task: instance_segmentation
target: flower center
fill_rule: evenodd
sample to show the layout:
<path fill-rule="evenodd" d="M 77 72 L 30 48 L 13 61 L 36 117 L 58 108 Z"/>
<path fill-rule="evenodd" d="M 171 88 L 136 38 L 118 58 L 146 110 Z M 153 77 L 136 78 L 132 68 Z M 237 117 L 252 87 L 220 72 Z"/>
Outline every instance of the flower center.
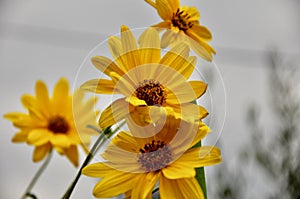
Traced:
<path fill-rule="evenodd" d="M 55 133 L 67 133 L 67 132 L 69 129 L 69 125 L 67 121 L 63 117 L 59 116 L 55 116 L 51 118 L 50 119 L 48 125 L 48 130 L 49 130 Z"/>
<path fill-rule="evenodd" d="M 173 26 L 180 28 L 178 29 L 184 31 L 185 31 L 189 29 L 190 28 L 192 28 L 193 24 L 194 23 L 190 22 L 189 21 L 190 16 L 184 11 L 180 11 L 180 9 L 177 9 L 176 13 L 173 13 L 173 16 L 171 21 L 172 21 Z"/>
<path fill-rule="evenodd" d="M 149 106 L 156 105 L 163 105 L 166 99 L 166 94 L 165 89 L 158 81 L 152 80 L 145 80 L 141 83 L 139 83 L 139 87 L 135 90 L 135 93 L 136 97 L 140 99 L 145 101 Z"/>
<path fill-rule="evenodd" d="M 171 161 L 172 159 L 172 154 L 168 147 L 168 146 L 165 145 L 164 141 L 160 141 L 152 140 L 152 142 L 145 145 L 144 148 L 140 149 L 140 154 L 138 154 L 138 161 L 146 172 L 156 171 L 167 166 Z"/>

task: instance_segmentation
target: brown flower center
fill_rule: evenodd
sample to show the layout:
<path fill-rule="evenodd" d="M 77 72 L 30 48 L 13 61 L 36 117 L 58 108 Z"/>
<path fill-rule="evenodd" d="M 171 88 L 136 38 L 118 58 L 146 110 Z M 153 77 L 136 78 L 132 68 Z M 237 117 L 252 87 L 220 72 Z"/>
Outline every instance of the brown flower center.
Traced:
<path fill-rule="evenodd" d="M 165 145 L 164 141 L 160 141 L 152 140 L 152 142 L 145 145 L 144 148 L 140 149 L 140 154 L 138 154 L 138 161 L 146 172 L 156 171 L 161 169 L 165 167 L 171 162 L 172 158 L 172 154 L 168 147 L 168 146 Z"/>
<path fill-rule="evenodd" d="M 165 89 L 158 81 L 152 80 L 144 80 L 144 82 L 140 83 L 138 88 L 135 91 L 135 96 L 140 99 L 145 101 L 149 106 L 156 105 L 163 105 L 166 99 L 166 93 Z"/>
<path fill-rule="evenodd" d="M 184 11 L 180 11 L 180 9 L 177 9 L 176 13 L 173 13 L 173 16 L 171 20 L 173 25 L 174 26 L 179 28 L 179 30 L 185 31 L 189 29 L 190 28 L 192 28 L 193 24 L 191 21 L 189 21 L 190 16 Z"/>
<path fill-rule="evenodd" d="M 51 117 L 48 123 L 48 130 L 49 130 L 55 133 L 61 133 L 66 134 L 69 129 L 69 125 L 65 118 L 60 116 L 53 116 L 55 117 Z"/>

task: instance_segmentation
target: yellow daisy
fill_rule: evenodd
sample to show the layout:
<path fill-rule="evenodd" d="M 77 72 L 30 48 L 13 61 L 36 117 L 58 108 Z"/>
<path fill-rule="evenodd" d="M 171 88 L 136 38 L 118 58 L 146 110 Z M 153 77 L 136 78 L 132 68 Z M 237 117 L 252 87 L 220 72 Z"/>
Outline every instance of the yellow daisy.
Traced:
<path fill-rule="evenodd" d="M 216 54 L 215 50 L 211 47 L 208 43 L 212 38 L 210 31 L 199 23 L 200 15 L 196 7 L 190 7 L 186 6 L 180 7 L 180 0 L 155 0 L 155 2 L 152 0 L 144 0 L 156 9 L 159 15 L 164 21 L 152 26 L 158 28 L 171 29 L 171 31 L 166 31 L 163 36 L 162 48 L 164 48 L 171 44 L 171 45 L 183 40 L 187 41 L 194 51 L 200 56 L 206 60 L 211 61 L 212 59 L 212 53 Z"/>
<path fill-rule="evenodd" d="M 121 26 L 121 38 L 113 36 L 109 40 L 109 46 L 115 61 L 103 56 L 97 56 L 92 58 L 92 62 L 95 67 L 112 79 L 95 79 L 85 82 L 81 87 L 90 91 L 101 94 L 120 94 L 125 97 L 116 100 L 102 112 L 99 122 L 101 128 L 106 128 L 129 116 L 139 125 L 145 125 L 161 118 L 157 117 L 162 114 L 172 114 L 178 118 L 182 118 L 186 120 L 199 120 L 205 117 L 208 113 L 204 108 L 195 104 L 191 103 L 197 99 L 205 93 L 207 86 L 203 81 L 187 81 L 194 69 L 196 62 L 196 58 L 189 55 L 189 47 L 182 42 L 177 44 L 161 58 L 159 33 L 154 28 L 150 28 L 145 31 L 140 38 L 140 46 L 139 48 L 132 32 L 125 26 Z"/>
<path fill-rule="evenodd" d="M 12 122 L 15 127 L 19 128 L 19 132 L 12 138 L 12 142 L 19 143 L 24 142 L 35 147 L 33 154 L 33 161 L 37 162 L 41 160 L 54 148 L 59 154 L 64 155 L 76 166 L 78 165 L 78 154 L 77 145 L 81 145 L 85 150 L 90 141 L 90 136 L 95 134 L 95 132 L 87 128 L 87 125 L 96 125 L 96 117 L 98 113 L 93 111 L 93 106 L 95 102 L 95 98 L 91 98 L 85 101 L 83 91 L 78 90 L 74 92 L 73 96 L 69 94 L 69 85 L 66 79 L 61 78 L 57 83 L 54 89 L 53 96 L 50 100 L 47 88 L 44 82 L 40 81 L 36 81 L 35 89 L 36 97 L 25 93 L 21 99 L 23 105 L 28 111 L 28 113 L 12 112 L 5 114 L 4 117 Z"/>
<path fill-rule="evenodd" d="M 206 125 L 199 125 L 172 119 L 168 119 L 165 124 L 150 125 L 145 128 L 131 129 L 131 133 L 120 132 L 111 142 L 102 156 L 107 162 L 101 162 L 92 164 L 85 167 L 82 172 L 83 174 L 91 177 L 102 178 L 95 186 L 93 191 L 94 197 L 106 198 L 124 194 L 129 198 L 135 199 L 152 198 L 152 191 L 159 180 L 159 190 L 161 199 L 178 198 L 196 198 L 200 199 L 204 198 L 202 190 L 195 178 L 195 168 L 216 164 L 221 162 L 221 157 L 219 149 L 211 146 L 197 147 L 191 148 L 203 138 L 208 133 L 209 129 Z M 153 135 L 143 139 L 141 134 L 151 134 Z"/>

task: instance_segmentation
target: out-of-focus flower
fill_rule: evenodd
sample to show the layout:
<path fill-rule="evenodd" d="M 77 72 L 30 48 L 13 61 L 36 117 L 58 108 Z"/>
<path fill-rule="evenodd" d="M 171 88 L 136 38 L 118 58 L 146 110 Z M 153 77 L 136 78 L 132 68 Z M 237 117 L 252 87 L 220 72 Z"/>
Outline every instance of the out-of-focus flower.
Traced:
<path fill-rule="evenodd" d="M 77 145 L 81 145 L 86 150 L 89 143 L 91 135 L 95 135 L 94 131 L 87 128 L 87 125 L 96 125 L 96 118 L 99 111 L 93 111 L 93 106 L 95 102 L 94 97 L 83 101 L 84 93 L 80 90 L 76 90 L 73 95 L 69 95 L 69 85 L 67 79 L 61 78 L 57 83 L 54 89 L 52 98 L 49 97 L 47 88 L 44 82 L 40 81 L 36 81 L 35 89 L 36 97 L 25 93 L 21 99 L 23 105 L 28 111 L 28 113 L 14 112 L 10 112 L 4 115 L 4 117 L 12 122 L 15 127 L 19 128 L 19 132 L 15 134 L 12 141 L 17 143 L 24 142 L 35 147 L 33 154 L 33 161 L 37 162 L 41 160 L 54 148 L 59 154 L 64 155 L 76 166 L 78 165 L 78 152 Z M 74 102 L 74 108 L 72 105 Z"/>
<path fill-rule="evenodd" d="M 196 123 L 192 124 L 169 117 L 164 124 L 156 123 L 156 125 L 149 125 L 146 127 L 136 128 L 132 128 L 130 133 L 124 132 L 120 132 L 111 142 L 102 156 L 107 162 L 94 163 L 85 167 L 82 172 L 85 175 L 98 178 L 103 178 L 94 186 L 93 195 L 100 198 L 105 197 L 112 197 L 124 193 L 134 199 L 147 198 L 152 198 L 152 191 L 159 180 L 159 190 L 161 199 L 178 198 L 204 198 L 202 190 L 195 178 L 195 168 L 216 164 L 221 162 L 221 155 L 218 148 L 210 146 L 197 147 L 191 148 L 197 143 L 209 132 L 209 128 L 202 123 Z M 145 138 L 144 135 L 153 135 Z"/>
<path fill-rule="evenodd" d="M 145 31 L 140 38 L 140 46 L 139 48 L 133 34 L 127 27 L 122 26 L 121 31 L 121 38 L 115 37 L 110 37 L 109 42 L 111 53 L 114 57 L 115 61 L 103 56 L 97 56 L 92 58 L 92 62 L 95 67 L 111 78 L 111 80 L 105 79 L 95 79 L 85 82 L 81 87 L 90 91 L 102 94 L 121 94 L 126 97 L 115 100 L 102 114 L 99 121 L 101 128 L 106 128 L 129 116 L 139 125 L 148 124 L 159 118 L 159 114 L 173 115 L 177 118 L 193 121 L 202 119 L 209 113 L 202 107 L 192 103 L 206 92 L 207 85 L 201 81 L 186 81 L 193 72 L 196 62 L 196 58 L 189 55 L 189 47 L 183 43 L 179 43 L 176 45 L 162 57 L 160 53 L 160 41 L 159 34 L 154 28 L 150 28 Z"/>
<path fill-rule="evenodd" d="M 164 33 L 161 45 L 163 49 L 169 45 L 173 45 L 180 41 L 186 41 L 192 48 L 197 54 L 206 60 L 211 61 L 212 59 L 212 54 L 216 54 L 215 50 L 211 47 L 208 43 L 212 38 L 210 31 L 199 23 L 200 15 L 196 7 L 190 7 L 186 6 L 180 7 L 180 0 L 155 0 L 155 2 L 152 0 L 144 0 L 156 9 L 159 15 L 164 21 L 152 26 L 154 27 L 166 29 L 170 29 L 173 31 L 168 31 Z"/>

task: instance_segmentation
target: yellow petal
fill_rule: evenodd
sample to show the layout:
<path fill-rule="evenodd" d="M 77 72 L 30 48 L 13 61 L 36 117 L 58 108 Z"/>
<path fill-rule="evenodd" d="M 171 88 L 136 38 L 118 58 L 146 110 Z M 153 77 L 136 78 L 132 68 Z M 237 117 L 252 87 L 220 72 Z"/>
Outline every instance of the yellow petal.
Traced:
<path fill-rule="evenodd" d="M 135 180 L 138 174 L 119 172 L 118 172 L 111 176 L 107 176 L 98 182 L 94 188 L 93 193 L 95 197 L 102 198 L 108 198 L 116 196 L 126 192 L 132 189 L 133 188 L 135 184 Z"/>
<path fill-rule="evenodd" d="M 170 142 L 169 147 L 173 154 L 173 158 L 176 160 L 179 157 L 187 150 L 190 148 L 193 141 L 198 131 L 198 123 L 192 121 L 188 121 L 180 120 L 180 124 L 178 128 L 172 131 L 177 134 L 176 135 Z"/>
<path fill-rule="evenodd" d="M 169 113 L 165 110 L 166 108 L 165 107 L 155 106 L 138 106 L 131 112 L 130 116 L 132 117 L 127 118 L 127 124 L 129 128 L 136 130 L 134 134 L 135 137 L 148 137 L 148 136 L 153 134 L 155 132 L 148 132 L 147 128 L 151 126 L 147 126 L 151 123 L 156 123 L 161 120 L 163 121 L 161 122 L 165 121 L 166 115 Z M 141 131 L 137 130 L 140 129 Z"/>
<path fill-rule="evenodd" d="M 27 108 L 30 115 L 34 120 L 40 121 L 44 119 L 44 117 L 42 113 L 41 108 L 36 98 L 30 95 L 24 94 L 21 99 L 23 105 Z"/>
<path fill-rule="evenodd" d="M 203 107 L 195 104 L 193 103 L 187 103 L 183 104 L 175 105 L 170 105 L 174 111 L 176 113 L 180 114 L 181 118 L 185 120 L 186 121 L 195 122 L 193 121 L 198 121 L 206 117 L 208 114 L 207 110 Z"/>
<path fill-rule="evenodd" d="M 161 48 L 167 48 L 169 45 L 174 39 L 174 32 L 171 30 L 167 30 L 167 32 L 166 30 L 162 36 L 161 41 Z"/>
<path fill-rule="evenodd" d="M 24 94 L 23 96 L 22 94 L 21 101 L 23 105 L 26 109 L 30 109 L 32 107 L 36 107 L 36 100 L 33 96 L 28 94 Z"/>
<path fill-rule="evenodd" d="M 121 25 L 121 39 L 122 47 L 123 51 L 122 58 L 124 61 L 125 66 L 127 71 L 135 67 L 136 66 L 140 65 L 140 57 L 138 49 L 137 43 L 134 36 L 128 27 L 123 25 L 122 27 Z"/>
<path fill-rule="evenodd" d="M 192 87 L 194 91 L 197 98 L 197 99 L 201 97 L 206 91 L 207 87 L 207 84 L 203 83 L 205 82 L 199 81 L 189 81 L 190 86 Z"/>
<path fill-rule="evenodd" d="M 146 2 L 150 5 L 156 9 L 157 8 L 156 3 L 155 3 L 151 0 L 145 0 L 145 2 Z"/>
<path fill-rule="evenodd" d="M 4 115 L 3 117 L 8 120 L 12 122 L 18 121 L 19 120 L 23 120 L 24 118 L 28 118 L 28 115 L 24 113 L 18 112 L 11 112 L 4 114 Z"/>
<path fill-rule="evenodd" d="M 175 10 L 172 10 L 172 6 L 169 4 L 169 0 L 156 0 L 157 10 L 158 13 L 160 17 L 164 20 L 170 20 L 172 18 L 173 12 Z"/>
<path fill-rule="evenodd" d="M 157 63 L 158 63 L 160 59 L 160 40 L 158 32 L 153 28 L 149 28 L 145 31 L 143 32 L 139 39 L 140 47 L 140 55 L 142 58 L 142 63 L 140 64 Z"/>
<path fill-rule="evenodd" d="M 48 154 L 49 154 L 51 147 L 52 146 L 48 143 L 40 146 L 35 147 L 33 154 L 33 161 L 36 162 L 40 161 Z"/>
<path fill-rule="evenodd" d="M 41 111 L 45 118 L 49 117 L 50 111 L 49 113 L 50 103 L 50 99 L 49 97 L 47 88 L 44 82 L 42 81 L 37 81 L 36 84 L 35 88 L 36 96 L 38 102 L 41 107 Z"/>
<path fill-rule="evenodd" d="M 104 129 L 107 127 L 111 126 L 117 122 L 125 118 L 125 116 L 129 114 L 131 110 L 130 109 L 128 102 L 126 102 L 124 98 L 122 98 L 115 101 L 108 107 L 103 111 L 100 117 L 99 124 L 102 129 Z"/>
<path fill-rule="evenodd" d="M 186 82 L 179 77 L 176 77 L 175 75 L 174 80 L 178 80 L 178 82 L 170 82 L 168 86 L 168 90 L 166 98 L 166 103 L 171 104 L 179 104 L 188 103 L 193 101 L 197 99 L 197 94 L 199 95 L 199 93 L 196 93 L 192 85 L 187 82 Z M 197 91 L 200 89 L 196 90 Z"/>
<path fill-rule="evenodd" d="M 69 139 L 66 135 L 62 134 L 56 134 L 52 136 L 50 140 L 51 144 L 54 146 L 59 147 L 66 148 L 70 147 L 71 143 Z"/>
<path fill-rule="evenodd" d="M 192 31 L 188 30 L 186 33 L 191 37 L 190 44 L 191 48 L 201 57 L 207 61 L 212 61 L 212 53 L 215 54 L 216 54 L 215 50 L 204 40 L 200 38 Z"/>
<path fill-rule="evenodd" d="M 220 151 L 217 147 L 209 146 L 204 146 L 202 147 L 197 147 L 189 150 L 182 155 L 177 161 L 179 163 L 183 165 L 192 167 L 196 168 L 201 167 L 208 166 L 220 163 L 221 161 L 221 155 Z"/>
<path fill-rule="evenodd" d="M 91 62 L 92 60 L 93 65 L 98 69 L 104 73 L 109 76 L 110 72 L 115 72 L 119 74 L 119 75 L 123 75 L 124 73 L 112 60 L 106 57 L 102 56 L 94 56 L 96 57 L 92 57 Z"/>
<path fill-rule="evenodd" d="M 106 176 L 110 176 L 114 173 L 119 172 L 117 171 L 111 167 L 107 166 L 106 164 L 101 162 L 102 163 L 96 163 L 88 165 L 82 169 L 82 174 L 92 177 L 98 178 L 102 178 Z"/>
<path fill-rule="evenodd" d="M 188 86 L 185 82 L 181 84 L 181 88 L 173 89 L 176 91 L 171 92 L 169 91 L 166 98 L 166 102 L 168 105 L 173 104 L 181 104 L 190 102 L 196 99 L 195 93 L 193 93 L 193 91 L 190 86 Z M 185 90 L 186 89 L 188 90 Z"/>
<path fill-rule="evenodd" d="M 201 126 L 203 125 L 199 126 L 198 132 L 197 133 L 191 145 L 191 147 L 195 145 L 201 141 L 211 130 L 210 129 L 207 125 L 205 125 Z"/>
<path fill-rule="evenodd" d="M 23 131 L 16 133 L 12 139 L 12 142 L 18 143 L 19 142 L 26 142 L 27 140 L 28 135 L 29 131 Z"/>
<path fill-rule="evenodd" d="M 141 48 L 160 48 L 160 41 L 159 34 L 155 28 L 150 28 L 152 27 L 148 28 L 143 32 L 139 38 L 140 49 Z"/>
<path fill-rule="evenodd" d="M 109 94 L 116 93 L 117 91 L 117 89 L 115 89 L 115 83 L 113 81 L 105 79 L 93 79 L 86 82 L 82 85 L 81 84 L 81 88 L 86 90 L 89 91 L 96 93 L 103 94 Z"/>
<path fill-rule="evenodd" d="M 61 147 L 55 146 L 52 147 L 61 155 L 64 155 L 65 151 L 65 149 Z"/>
<path fill-rule="evenodd" d="M 185 42 L 180 41 L 181 40 L 187 39 L 187 37 L 181 34 L 177 33 L 175 34 L 179 36 L 175 36 L 183 38 L 179 40 L 180 42 L 174 42 L 174 44 L 171 48 L 169 52 L 170 52 L 185 59 L 188 58 L 189 53 L 190 51 L 190 49 L 187 43 Z M 172 32 L 174 33 L 174 31 L 169 31 Z"/>
<path fill-rule="evenodd" d="M 199 112 L 200 118 L 201 119 L 205 118 L 208 114 L 209 114 L 205 108 L 199 105 L 198 107 L 197 107 Z"/>
<path fill-rule="evenodd" d="M 122 149 L 132 152 L 136 152 L 137 150 L 137 145 L 136 140 L 133 136 L 128 134 L 128 133 L 121 131 L 123 132 L 118 133 L 113 139 L 111 143 L 112 144 Z"/>
<path fill-rule="evenodd" d="M 140 174 L 135 183 L 135 185 L 132 191 L 131 195 L 133 199 L 137 198 L 135 199 L 147 198 L 148 195 L 151 194 L 154 187 L 158 179 L 159 175 L 159 173 L 151 172 L 148 173 L 146 173 Z"/>
<path fill-rule="evenodd" d="M 191 56 L 185 59 L 187 61 L 184 63 L 183 64 L 179 71 L 182 75 L 183 73 L 185 77 L 190 77 L 192 74 L 196 65 L 197 61 L 197 60 L 196 56 Z"/>
<path fill-rule="evenodd" d="M 193 71 L 195 66 L 195 58 L 189 58 L 188 55 L 189 51 L 189 47 L 184 43 L 180 43 L 175 46 L 169 51 L 165 54 L 163 58 L 161 59 L 160 64 L 171 67 L 177 71 L 181 74 L 187 79 L 189 78 Z"/>
<path fill-rule="evenodd" d="M 186 167 L 186 165 L 175 164 L 177 163 L 175 162 L 164 168 L 163 167 L 162 171 L 165 177 L 169 179 L 189 178 L 194 177 L 196 176 L 195 168 L 191 167 Z"/>
<path fill-rule="evenodd" d="M 130 72 L 131 72 L 135 73 L 133 72 L 137 71 L 136 69 L 134 70 L 132 70 L 126 74 L 127 75 L 120 76 L 116 73 L 113 72 L 110 74 L 112 79 L 115 84 L 115 88 L 121 93 L 125 96 L 130 96 L 134 93 L 135 89 L 134 87 L 136 84 L 133 79 L 132 75 L 129 75 Z"/>
<path fill-rule="evenodd" d="M 177 183 L 180 184 L 181 191 L 183 194 L 185 199 L 186 198 L 191 198 L 204 199 L 204 195 L 202 190 L 198 182 L 195 178 L 184 178 L 176 181 L 181 181 Z"/>
<path fill-rule="evenodd" d="M 136 106 L 145 106 L 148 104 L 143 100 L 141 100 L 134 96 L 131 96 L 125 99 L 125 100 L 131 104 L 131 105 Z"/>
<path fill-rule="evenodd" d="M 163 21 L 154 25 L 151 26 L 154 27 L 158 28 L 158 31 L 162 31 L 166 29 L 170 29 L 171 27 L 171 21 Z"/>
<path fill-rule="evenodd" d="M 79 88 L 75 90 L 73 96 L 73 104 L 81 104 L 83 100 L 85 95 L 85 91 L 83 89 Z"/>
<path fill-rule="evenodd" d="M 110 51 L 114 59 L 114 60 L 118 65 L 122 71 L 126 71 L 126 64 L 121 55 L 123 54 L 122 43 L 121 44 L 121 39 L 115 36 L 110 36 L 108 42 L 109 47 Z"/>
<path fill-rule="evenodd" d="M 68 82 L 65 78 L 61 78 L 56 84 L 53 93 L 53 111 L 54 109 L 56 113 L 64 113 L 66 110 L 66 104 L 68 104 L 69 92 L 69 86 Z"/>
<path fill-rule="evenodd" d="M 72 163 L 76 168 L 78 165 L 78 150 L 76 145 L 73 145 L 71 146 L 65 150 L 65 154 L 67 157 Z"/>
<path fill-rule="evenodd" d="M 33 145 L 38 146 L 46 144 L 52 137 L 52 133 L 50 132 L 46 129 L 33 129 L 35 130 L 31 130 L 28 135 L 28 143 Z"/>
<path fill-rule="evenodd" d="M 33 119 L 31 116 L 23 113 L 17 112 L 9 112 L 4 115 L 4 118 L 12 122 L 15 127 L 22 128 L 44 128 L 45 126 L 45 122 L 38 120 Z"/>
<path fill-rule="evenodd" d="M 183 10 L 187 13 L 189 17 L 189 21 L 198 21 L 200 17 L 200 13 L 198 12 L 197 8 L 192 6 L 193 7 L 183 6 L 181 10 Z"/>
<path fill-rule="evenodd" d="M 137 152 L 132 152 L 128 150 L 125 149 L 125 150 L 121 148 L 113 143 L 111 143 L 107 148 L 107 150 L 101 155 L 104 159 L 110 161 L 106 163 L 108 166 L 112 167 L 117 170 L 125 172 L 135 173 L 139 172 L 143 172 L 139 163 L 138 162 Z"/>
<path fill-rule="evenodd" d="M 146 125 L 147 125 L 152 122 L 152 121 L 149 114 L 150 108 L 149 106 L 137 106 L 139 107 L 134 107 L 133 111 L 130 113 L 130 117 L 126 118 L 127 119 L 126 124 L 127 122 L 128 126 L 135 126 L 133 127 L 141 126 L 142 128 Z M 136 134 L 139 135 L 140 135 L 140 133 Z"/>
<path fill-rule="evenodd" d="M 133 191 L 130 190 L 124 193 L 124 199 L 131 199 L 131 192 Z M 152 195 L 151 194 L 151 198 L 146 198 L 148 199 L 152 199 Z M 151 1 L 152 0 L 150 0 L 150 1 Z"/>
<path fill-rule="evenodd" d="M 191 198 L 204 199 L 204 196 L 202 191 L 196 179 L 194 178 L 183 178 L 175 180 L 170 180 L 164 177 L 160 177 L 160 195 L 162 199 L 175 198 Z"/>
<path fill-rule="evenodd" d="M 161 175 L 160 178 L 159 185 L 160 195 L 161 199 L 178 198 L 184 198 L 183 194 L 181 193 L 180 188 L 181 184 L 177 184 L 177 181 L 175 180 L 171 180 L 166 178 L 165 176 Z"/>
<path fill-rule="evenodd" d="M 210 31 L 205 27 L 197 24 L 194 24 L 190 31 L 193 31 L 195 35 L 199 36 L 198 37 L 206 40 L 209 41 L 212 39 L 212 35 Z"/>
<path fill-rule="evenodd" d="M 180 1 L 178 0 L 167 0 L 168 4 L 171 8 L 173 12 L 174 12 L 178 11 L 176 10 L 180 8 Z"/>

